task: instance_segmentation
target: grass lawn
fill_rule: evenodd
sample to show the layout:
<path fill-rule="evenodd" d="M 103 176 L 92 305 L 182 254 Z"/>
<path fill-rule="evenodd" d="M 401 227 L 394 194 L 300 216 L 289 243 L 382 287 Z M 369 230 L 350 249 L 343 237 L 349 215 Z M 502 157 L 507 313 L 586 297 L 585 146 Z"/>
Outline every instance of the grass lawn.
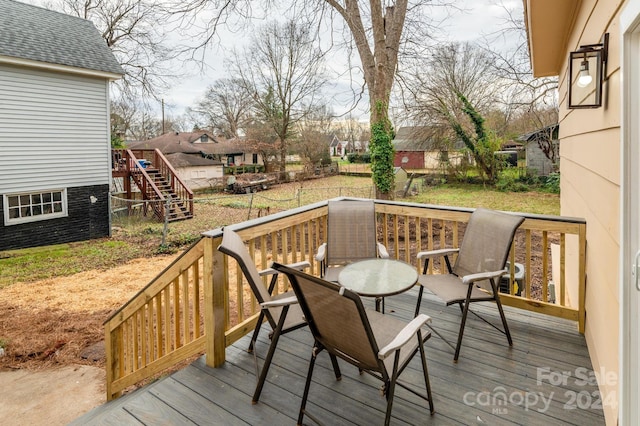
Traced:
<path fill-rule="evenodd" d="M 16 282 L 30 282 L 58 276 L 66 276 L 93 269 L 106 270 L 135 258 L 152 257 L 161 254 L 178 252 L 197 240 L 202 232 L 218 227 L 243 221 L 249 219 L 249 195 L 201 194 L 196 205 L 195 219 L 170 224 L 165 244 L 161 246 L 163 224 L 152 222 L 116 222 L 112 237 L 84 242 L 10 251 L 0 251 L 0 289 Z M 551 215 L 559 215 L 559 195 L 539 192 L 502 192 L 479 185 L 442 185 L 427 188 L 421 193 L 402 201 L 463 207 L 483 207 L 502 210 Z M 259 214 L 272 213 L 329 198 L 341 196 L 369 197 L 372 192 L 371 178 L 337 176 L 307 181 L 280 185 L 269 190 L 254 194 L 250 218 L 255 218 Z"/>

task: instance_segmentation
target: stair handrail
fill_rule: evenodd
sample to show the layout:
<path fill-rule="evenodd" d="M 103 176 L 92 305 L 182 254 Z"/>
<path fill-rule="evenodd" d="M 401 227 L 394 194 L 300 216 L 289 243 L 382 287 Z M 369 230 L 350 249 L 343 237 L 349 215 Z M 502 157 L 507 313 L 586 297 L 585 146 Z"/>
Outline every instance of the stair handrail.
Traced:
<path fill-rule="evenodd" d="M 160 150 L 156 148 L 155 151 L 155 158 L 168 170 L 171 175 L 170 183 L 173 191 L 177 193 L 180 200 L 188 203 L 189 207 L 189 212 L 193 217 L 194 213 L 194 200 L 193 202 L 194 195 L 192 191 L 179 176 L 176 171 Z M 161 169 L 161 174 L 164 174 Z"/>
<path fill-rule="evenodd" d="M 153 203 L 152 207 L 158 217 L 163 221 L 165 216 L 164 205 L 165 197 L 156 185 L 153 180 L 146 171 L 138 162 L 137 158 L 129 148 L 126 151 L 129 158 L 126 165 L 127 171 L 133 177 L 137 172 L 143 175 L 147 185 L 151 187 L 153 193 L 156 197 L 154 198 L 160 202 L 157 203 Z M 145 194 L 143 195 L 148 195 L 149 191 L 147 190 Z M 132 164 L 136 166 L 132 169 Z M 134 182 L 135 180 L 137 185 L 138 183 L 134 177 Z"/>
<path fill-rule="evenodd" d="M 180 184 L 191 197 L 193 196 L 193 192 L 184 182 L 179 176 L 175 169 L 173 168 L 171 164 L 162 153 L 159 149 L 156 148 L 155 151 L 156 156 L 161 159 L 164 164 L 169 170 L 172 174 L 174 179 Z M 172 181 L 172 187 L 174 186 Z"/>

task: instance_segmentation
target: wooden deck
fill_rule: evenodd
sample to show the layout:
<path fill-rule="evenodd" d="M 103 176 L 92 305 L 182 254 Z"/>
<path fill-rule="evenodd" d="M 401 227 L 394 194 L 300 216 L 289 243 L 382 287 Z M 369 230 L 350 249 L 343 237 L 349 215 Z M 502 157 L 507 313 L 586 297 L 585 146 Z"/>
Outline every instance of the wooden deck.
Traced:
<path fill-rule="evenodd" d="M 436 413 L 430 416 L 425 402 L 401 388 L 397 388 L 392 415 L 392 424 L 460 425 L 604 425 L 602 405 L 607 400 L 599 394 L 585 342 L 575 323 L 509 308 L 506 312 L 514 342 L 510 349 L 504 336 L 473 316 L 469 316 L 459 362 L 453 363 L 453 350 L 435 335 L 425 344 Z M 248 337 L 227 348 L 227 363 L 216 370 L 206 366 L 202 357 L 184 369 L 95 409 L 74 421 L 74 425 L 194 424 L 205 425 L 295 425 L 313 340 L 307 328 L 281 336 L 259 404 L 251 405 L 251 398 L 256 382 L 253 356 L 246 352 Z M 319 356 L 309 397 L 308 410 L 328 425 L 365 425 L 380 424 L 384 421 L 385 400 L 379 393 L 380 382 L 342 362 L 343 380 L 335 381 L 327 353 Z M 421 311 L 433 316 L 433 327 L 455 342 L 461 312 L 455 306 L 447 307 L 425 296 Z M 386 299 L 387 314 L 409 318 L 415 306 L 416 291 Z M 423 387 L 418 356 L 400 378 Z M 474 304 L 475 311 L 487 312 L 486 318 L 499 319 L 491 305 Z M 267 333 L 263 330 L 257 349 L 259 356 L 264 358 L 268 347 Z M 306 416 L 305 424 L 314 424 Z"/>

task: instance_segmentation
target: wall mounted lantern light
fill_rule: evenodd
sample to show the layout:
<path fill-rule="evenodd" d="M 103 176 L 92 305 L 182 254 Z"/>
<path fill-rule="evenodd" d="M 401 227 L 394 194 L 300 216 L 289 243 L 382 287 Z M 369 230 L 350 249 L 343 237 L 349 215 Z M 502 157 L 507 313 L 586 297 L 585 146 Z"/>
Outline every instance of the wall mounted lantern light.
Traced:
<path fill-rule="evenodd" d="M 570 53 L 569 64 L 569 94 L 568 99 L 569 103 L 568 108 L 599 108 L 602 104 L 602 92 L 603 82 L 606 78 L 606 65 L 607 59 L 609 34 L 605 33 L 600 44 L 582 45 L 578 50 Z"/>

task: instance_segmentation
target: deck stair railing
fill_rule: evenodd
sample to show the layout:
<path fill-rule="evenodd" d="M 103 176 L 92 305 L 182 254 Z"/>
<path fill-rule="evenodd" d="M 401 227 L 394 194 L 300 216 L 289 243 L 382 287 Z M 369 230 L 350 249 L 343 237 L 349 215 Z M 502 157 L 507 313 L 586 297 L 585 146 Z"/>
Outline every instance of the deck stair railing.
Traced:
<path fill-rule="evenodd" d="M 124 390 L 197 354 L 205 352 L 207 364 L 215 367 L 224 364 L 226 347 L 253 330 L 260 309 L 235 261 L 216 251 L 222 236 L 221 228 L 204 233 L 202 238 L 181 255 L 126 304 L 115 312 L 105 323 L 107 394 L 109 400 L 119 396 Z M 585 320 L 584 299 L 586 283 L 586 223 L 582 219 L 524 214 L 526 218 L 518 231 L 510 257 L 510 265 L 524 264 L 524 277 L 520 277 L 520 288 L 514 285 L 518 278 L 513 266 L 507 279 L 507 291 L 501 299 L 505 305 L 575 321 L 579 331 L 583 333 Z M 378 239 L 386 245 L 392 257 L 406 261 L 418 267 L 415 257 L 418 251 L 458 245 L 462 238 L 471 210 L 467 209 L 376 200 Z M 258 267 L 265 268 L 273 261 L 284 263 L 306 260 L 312 264 L 311 273 L 318 274 L 318 266 L 314 260 L 314 252 L 324 240 L 327 223 L 327 201 L 251 220 L 230 226 L 244 239 Z M 551 298 L 552 269 L 560 273 L 554 286 L 558 298 Z M 439 261 L 430 267 L 430 273 L 440 273 Z M 276 291 L 285 291 L 287 283 L 281 279 Z"/>
<path fill-rule="evenodd" d="M 128 198 L 132 197 L 130 181 L 133 181 L 140 191 L 143 199 L 152 203 L 145 203 L 144 213 L 146 214 L 150 205 L 155 216 L 161 221 L 165 221 L 165 214 L 168 221 L 174 221 L 192 218 L 194 214 L 194 208 L 193 193 L 180 178 L 175 170 L 161 152 L 157 149 L 149 150 L 112 150 L 112 176 L 117 177 L 122 177 L 124 181 L 124 188 Z"/>

